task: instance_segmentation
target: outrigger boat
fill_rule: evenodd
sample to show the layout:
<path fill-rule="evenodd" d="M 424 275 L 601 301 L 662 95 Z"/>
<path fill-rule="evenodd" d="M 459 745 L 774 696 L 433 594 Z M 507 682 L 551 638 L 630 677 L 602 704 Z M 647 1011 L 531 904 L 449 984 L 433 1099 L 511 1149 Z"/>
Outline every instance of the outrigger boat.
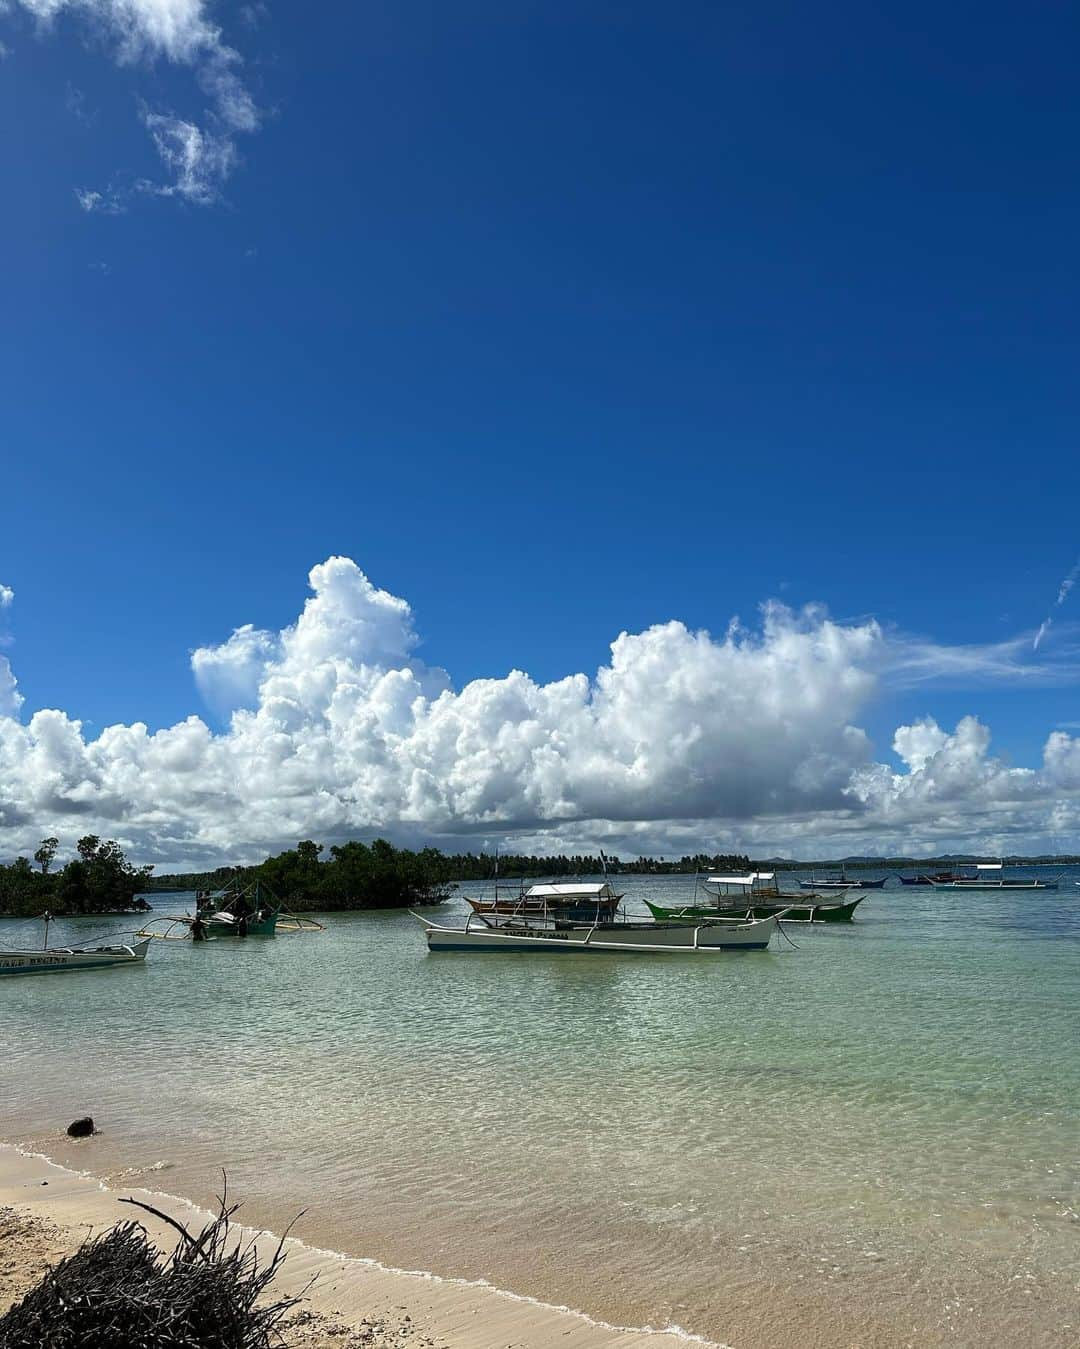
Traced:
<path fill-rule="evenodd" d="M 196 913 L 206 926 L 208 934 L 212 936 L 275 936 L 280 906 L 276 899 L 270 902 L 265 888 L 257 880 L 245 887 L 234 885 L 215 892 L 196 892 Z"/>
<path fill-rule="evenodd" d="M 950 871 L 940 871 L 932 874 L 926 873 L 919 873 L 913 876 L 897 875 L 900 882 L 904 886 L 932 887 L 935 883 L 946 884 L 964 879 L 962 873 Z"/>
<path fill-rule="evenodd" d="M 859 879 L 850 878 L 843 868 L 837 873 L 831 873 L 822 878 L 812 875 L 810 880 L 802 880 L 798 882 L 800 889 L 815 891 L 829 891 L 855 889 L 880 889 L 885 886 L 888 876 L 873 880 L 865 878 Z"/>
<path fill-rule="evenodd" d="M 474 913 L 483 914 L 515 915 L 522 917 L 553 915 L 573 921 L 593 921 L 613 918 L 623 896 L 616 893 L 608 883 L 538 884 L 531 886 L 516 897 L 499 897 L 497 892 L 493 899 L 476 899 L 465 897 Z"/>
<path fill-rule="evenodd" d="M 196 891 L 196 915 L 161 916 L 151 920 L 136 936 L 170 940 L 210 940 L 223 937 L 274 936 L 280 931 L 295 932 L 324 931 L 324 926 L 314 920 L 287 913 L 265 885 L 257 880 L 246 886 L 232 885 L 217 891 Z M 153 923 L 165 924 L 164 929 L 160 931 L 154 929 Z"/>
<path fill-rule="evenodd" d="M 779 914 L 760 920 L 712 918 L 695 925 L 629 920 L 609 922 L 576 923 L 551 916 L 542 920 L 470 913 L 463 927 L 450 927 L 413 912 L 423 926 L 430 951 L 588 951 L 660 953 L 717 952 L 728 950 L 765 950 L 777 928 Z"/>
<path fill-rule="evenodd" d="M 781 913 L 786 921 L 829 923 L 852 921 L 855 909 L 867 896 L 861 895 L 852 900 L 786 895 L 777 888 L 774 873 L 751 873 L 746 876 L 710 876 L 701 886 L 714 899 L 711 904 L 692 903 L 680 906 L 664 906 L 645 900 L 645 904 L 655 919 L 668 922 L 693 923 L 718 918 L 764 919 Z"/>
<path fill-rule="evenodd" d="M 780 892 L 773 872 L 754 872 L 744 876 L 710 876 L 700 884 L 713 901 L 710 905 L 694 902 L 679 906 L 665 906 L 644 900 L 650 912 L 657 920 L 690 923 L 721 917 L 765 918 L 782 913 L 785 921 L 810 922 L 851 922 L 858 906 L 867 896 L 862 894 L 852 900 Z"/>
<path fill-rule="evenodd" d="M 87 944 L 76 946 L 48 947 L 48 930 L 52 915 L 44 914 L 45 934 L 43 947 L 39 950 L 19 949 L 0 949 L 0 976 L 27 974 L 36 974 L 95 969 L 144 963 L 150 939 L 138 941 L 94 946 Z"/>
<path fill-rule="evenodd" d="M 1047 881 L 1031 878 L 1007 878 L 1004 874 L 1004 862 L 1000 862 L 975 864 L 967 870 L 967 874 L 945 882 L 932 881 L 933 889 L 938 890 L 996 891 L 1057 891 L 1060 877 Z"/>

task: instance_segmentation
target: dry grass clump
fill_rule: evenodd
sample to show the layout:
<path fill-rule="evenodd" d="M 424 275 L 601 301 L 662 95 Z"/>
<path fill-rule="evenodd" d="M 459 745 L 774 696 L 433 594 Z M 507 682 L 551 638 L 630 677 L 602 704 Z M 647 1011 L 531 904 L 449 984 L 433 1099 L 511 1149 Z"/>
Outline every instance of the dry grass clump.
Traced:
<path fill-rule="evenodd" d="M 195 1234 L 159 1210 L 135 1200 L 125 1200 L 173 1226 L 180 1236 L 172 1256 L 164 1260 L 139 1222 L 126 1222 L 84 1242 L 76 1252 L 48 1270 L 43 1279 L 0 1319 L 0 1349 L 173 1349 L 269 1349 L 280 1342 L 277 1332 L 280 1321 L 299 1299 L 293 1297 L 260 1301 L 284 1260 L 281 1242 L 269 1260 L 262 1260 L 252 1240 L 242 1244 L 232 1233 L 231 1222 L 237 1208 L 222 1197 L 217 1216 Z"/>

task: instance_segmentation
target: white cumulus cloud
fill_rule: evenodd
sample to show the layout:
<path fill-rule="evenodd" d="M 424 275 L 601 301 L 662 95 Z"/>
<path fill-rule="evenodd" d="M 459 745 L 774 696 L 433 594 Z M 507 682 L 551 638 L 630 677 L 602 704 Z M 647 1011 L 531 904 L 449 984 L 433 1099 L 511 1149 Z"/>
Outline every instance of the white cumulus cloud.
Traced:
<path fill-rule="evenodd" d="M 9 606 L 13 603 L 14 597 L 14 592 L 12 588 L 4 584 L 0 584 L 0 608 L 4 608 Z"/>
<path fill-rule="evenodd" d="M 16 717 L 23 703 L 23 699 L 17 688 L 17 681 L 11 669 L 9 660 L 5 656 L 0 656 L 0 717 Z"/>
<path fill-rule="evenodd" d="M 11 670 L 0 660 L 0 853 L 29 848 L 46 832 L 70 840 L 88 831 L 118 838 L 142 860 L 195 863 L 255 857 L 309 835 L 325 840 L 380 831 L 405 839 L 508 843 L 548 850 L 601 846 L 626 853 L 739 847 L 759 852 L 924 846 L 1070 834 L 1080 829 L 1080 742 L 1059 729 L 1050 736 L 1039 768 L 1015 768 L 992 756 L 988 728 L 970 716 L 949 732 L 928 718 L 896 730 L 893 746 L 900 768 L 878 762 L 858 719 L 892 676 L 926 683 L 935 667 L 946 679 L 961 665 L 1014 682 L 1017 659 L 995 648 L 941 649 L 890 634 L 873 620 L 839 624 L 822 609 L 765 605 L 756 631 L 733 624 L 720 638 L 673 621 L 616 637 L 603 667 L 541 684 L 521 670 L 455 687 L 446 671 L 422 661 L 410 604 L 376 585 L 349 558 L 334 557 L 310 570 L 311 594 L 296 621 L 277 632 L 242 624 L 223 642 L 194 650 L 190 663 L 200 691 L 228 727 L 216 732 L 198 715 L 154 733 L 140 720 L 88 737 L 79 721 L 59 710 L 38 710 L 25 723 Z"/>

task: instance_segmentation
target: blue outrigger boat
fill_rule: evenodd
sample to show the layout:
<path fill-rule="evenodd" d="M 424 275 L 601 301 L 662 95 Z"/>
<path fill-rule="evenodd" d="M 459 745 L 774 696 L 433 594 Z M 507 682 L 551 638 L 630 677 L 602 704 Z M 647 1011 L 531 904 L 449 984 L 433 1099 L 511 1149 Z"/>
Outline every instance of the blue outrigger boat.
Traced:
<path fill-rule="evenodd" d="M 889 876 L 873 880 L 865 878 L 856 879 L 848 877 L 845 870 L 841 869 L 838 873 L 831 873 L 820 879 L 813 875 L 810 880 L 799 880 L 799 887 L 804 890 L 816 891 L 860 889 L 865 890 L 884 888 Z"/>
<path fill-rule="evenodd" d="M 918 873 L 912 876 L 898 875 L 899 882 L 905 886 L 924 887 L 929 888 L 936 884 L 948 884 L 963 879 L 963 874 L 959 872 L 947 871 L 941 871 L 932 873 Z"/>

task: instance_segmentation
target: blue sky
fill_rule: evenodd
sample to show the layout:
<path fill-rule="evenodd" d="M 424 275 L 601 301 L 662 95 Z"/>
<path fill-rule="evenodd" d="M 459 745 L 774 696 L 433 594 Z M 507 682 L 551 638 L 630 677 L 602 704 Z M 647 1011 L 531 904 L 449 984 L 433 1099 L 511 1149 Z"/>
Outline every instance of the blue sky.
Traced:
<path fill-rule="evenodd" d="M 19 0 L 0 21 L 4 183 L 4 523 L 0 578 L 16 595 L 0 614 L 26 726 L 37 708 L 63 709 L 91 739 L 113 722 L 166 728 L 195 712 L 223 733 L 230 708 L 200 699 L 188 657 L 247 623 L 276 634 L 299 615 L 310 567 L 341 554 L 413 609 L 417 658 L 448 671 L 454 688 L 519 668 L 540 684 L 605 664 L 614 637 L 675 619 L 722 637 L 733 614 L 753 629 L 761 602 L 822 603 L 838 622 L 980 651 L 1014 639 L 1023 674 L 987 675 L 981 655 L 917 683 L 883 674 L 856 710 L 877 762 L 900 768 L 890 746 L 895 727 L 932 716 L 949 732 L 968 714 L 992 727 L 994 752 L 1034 769 L 1054 728 L 1080 719 L 1069 620 L 1080 600 L 1053 603 L 1077 556 L 1077 321 L 1076 18 L 1066 6 L 801 6 L 418 4 L 297 7 Z M 1055 623 L 1036 652 L 1029 639 L 1054 607 Z M 49 813 L 23 802 L 25 829 Z"/>

